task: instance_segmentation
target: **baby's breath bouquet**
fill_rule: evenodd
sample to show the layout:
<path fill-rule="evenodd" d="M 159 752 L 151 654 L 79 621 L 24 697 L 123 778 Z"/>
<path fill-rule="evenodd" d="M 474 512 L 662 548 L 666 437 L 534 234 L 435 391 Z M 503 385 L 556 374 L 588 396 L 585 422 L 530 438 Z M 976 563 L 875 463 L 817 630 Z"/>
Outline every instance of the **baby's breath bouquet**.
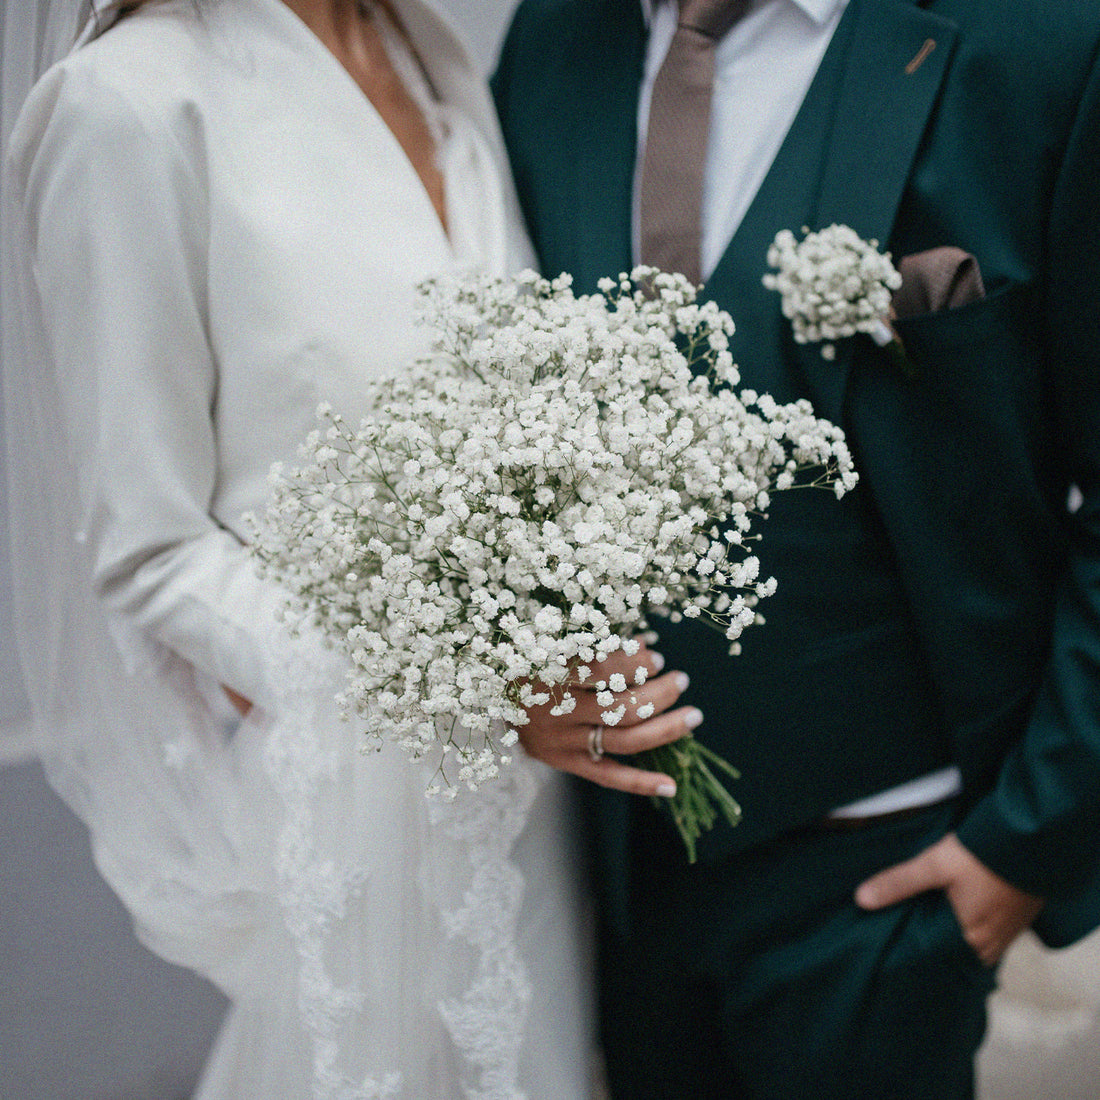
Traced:
<path fill-rule="evenodd" d="M 779 406 L 767 396 L 735 391 L 739 378 L 727 346 L 733 321 L 712 303 L 699 304 L 688 280 L 641 268 L 601 284 L 601 294 L 575 297 L 567 275 L 548 281 L 528 271 L 515 279 L 439 279 L 423 287 L 423 305 L 436 334 L 432 353 L 398 374 L 366 383 L 366 416 L 357 427 L 322 406 L 323 426 L 305 443 L 300 468 L 273 470 L 273 499 L 265 518 L 255 523 L 255 547 L 264 568 L 293 592 L 292 617 L 318 625 L 352 662 L 341 705 L 364 721 L 369 741 L 396 740 L 413 757 L 438 764 L 430 792 L 448 796 L 493 778 L 508 760 L 529 706 L 550 703 L 563 715 L 576 705 L 569 687 L 619 648 L 631 656 L 655 617 L 702 617 L 724 632 L 734 650 L 760 599 L 775 590 L 748 549 L 753 522 L 768 508 L 769 493 L 799 484 L 830 485 L 840 496 L 856 479 L 841 431 L 816 417 L 807 403 Z M 735 818 L 736 806 L 714 776 L 707 749 L 689 738 L 653 764 L 674 770 L 678 791 L 670 809 L 690 849 L 718 808 Z M 609 727 L 624 717 L 613 684 L 597 684 Z"/>
<path fill-rule="evenodd" d="M 796 343 L 821 343 L 821 357 L 832 360 L 837 353 L 833 341 L 861 333 L 868 334 L 877 345 L 887 348 L 897 363 L 909 374 L 913 372 L 890 322 L 892 318 L 891 298 L 903 282 L 888 253 L 879 252 L 877 240 L 864 240 L 850 226 L 834 224 L 814 233 L 803 227 L 801 241 L 789 230 L 780 230 L 767 252 L 767 263 L 777 271 L 763 275 L 764 286 L 781 293 L 783 315 L 791 321 Z"/>

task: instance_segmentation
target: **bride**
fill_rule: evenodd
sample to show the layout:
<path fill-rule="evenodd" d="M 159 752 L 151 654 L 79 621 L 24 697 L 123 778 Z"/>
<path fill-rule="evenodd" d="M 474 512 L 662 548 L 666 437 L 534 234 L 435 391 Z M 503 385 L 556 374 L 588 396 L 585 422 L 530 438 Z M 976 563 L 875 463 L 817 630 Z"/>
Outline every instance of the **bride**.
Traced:
<path fill-rule="evenodd" d="M 4 358 L 9 437 L 16 463 L 13 524 L 20 641 L 44 759 L 53 783 L 89 826 L 97 866 L 131 912 L 139 935 L 155 952 L 213 978 L 234 1001 L 199 1090 L 198 1100 L 345 1098 L 570 1100 L 588 1095 L 587 971 L 563 776 L 527 757 L 497 782 L 444 807 L 423 797 L 431 778 L 393 751 L 363 757 L 332 703 L 344 666 L 315 636 L 292 636 L 278 619 L 283 594 L 252 569 L 241 514 L 264 507 L 269 464 L 293 457 L 322 399 L 355 420 L 359 380 L 410 360 L 426 341 L 412 322 L 415 283 L 432 274 L 474 266 L 502 274 L 530 263 L 485 88 L 445 23 L 419 0 L 145 0 L 93 11 L 76 49 L 35 84 L 8 141 L 5 216 Z M 6 12 L 5 113 L 55 41 L 72 41 L 79 0 L 21 0 Z M 569 770 L 592 771 L 581 730 L 564 763 Z M 609 761 L 603 782 L 632 771 Z"/>

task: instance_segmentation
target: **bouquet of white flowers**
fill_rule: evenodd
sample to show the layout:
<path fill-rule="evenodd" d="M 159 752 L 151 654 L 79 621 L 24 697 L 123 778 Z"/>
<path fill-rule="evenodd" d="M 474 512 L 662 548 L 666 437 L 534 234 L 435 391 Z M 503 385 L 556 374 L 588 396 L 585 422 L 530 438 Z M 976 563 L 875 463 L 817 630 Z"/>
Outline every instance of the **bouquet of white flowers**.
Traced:
<path fill-rule="evenodd" d="M 326 425 L 307 440 L 299 469 L 272 471 L 273 499 L 265 518 L 255 522 L 255 549 L 265 569 L 293 592 L 292 617 L 317 624 L 351 659 L 342 706 L 363 719 L 370 741 L 397 740 L 412 757 L 438 763 L 430 793 L 454 794 L 495 777 L 527 720 L 525 707 L 553 703 L 556 713 L 569 713 L 575 702 L 569 688 L 620 647 L 630 656 L 655 617 L 700 617 L 724 631 L 734 652 L 740 632 L 757 618 L 755 603 L 775 590 L 747 549 L 752 522 L 766 511 L 770 492 L 800 484 L 829 485 L 840 495 L 857 480 L 840 429 L 815 418 L 807 402 L 780 406 L 766 396 L 734 391 L 739 379 L 727 346 L 733 322 L 712 303 L 699 304 L 688 280 L 641 268 L 601 284 L 601 294 L 574 297 L 568 275 L 549 281 L 528 271 L 515 279 L 438 279 L 423 288 L 427 317 L 437 333 L 432 354 L 393 376 L 366 383 L 367 416 L 355 428 L 326 406 L 318 410 Z M 714 806 L 735 821 L 738 808 L 707 765 L 717 760 L 700 743 L 688 739 L 655 751 L 652 767 L 671 772 L 679 787 L 671 809 L 688 845 L 714 820 Z M 612 706 L 616 685 L 598 684 L 609 704 L 602 721 L 616 725 L 625 708 Z"/>

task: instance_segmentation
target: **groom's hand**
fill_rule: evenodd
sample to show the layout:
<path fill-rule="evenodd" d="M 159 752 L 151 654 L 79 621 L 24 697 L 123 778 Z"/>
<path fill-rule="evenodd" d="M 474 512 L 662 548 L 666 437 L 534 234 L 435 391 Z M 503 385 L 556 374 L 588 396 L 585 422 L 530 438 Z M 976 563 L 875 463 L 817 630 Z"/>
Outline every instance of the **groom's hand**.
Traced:
<path fill-rule="evenodd" d="M 952 833 L 909 860 L 880 872 L 860 885 L 855 894 L 856 903 L 866 909 L 881 909 L 931 889 L 944 889 L 952 906 L 966 940 L 985 965 L 994 966 L 1015 938 L 1032 924 L 1042 908 L 1044 901 L 1018 889 L 997 875 L 970 853 Z"/>
<path fill-rule="evenodd" d="M 569 686 L 577 704 L 571 714 L 552 715 L 553 702 L 528 709 L 529 723 L 518 728 L 521 744 L 529 756 L 603 786 L 633 794 L 669 797 L 675 794 L 675 783 L 669 776 L 633 767 L 613 757 L 631 755 L 672 742 L 686 735 L 702 721 L 702 714 L 694 707 L 672 708 L 689 683 L 685 673 L 672 671 L 661 674 L 663 657 L 644 646 L 631 658 L 619 651 L 603 662 L 592 666 L 584 681 Z M 623 676 L 627 689 L 613 694 L 614 700 L 609 707 L 607 697 L 596 689 L 598 684 L 608 685 L 617 674 Z M 592 730 L 601 727 L 600 741 L 595 744 L 609 755 L 592 758 Z M 603 716 L 621 706 L 625 709 L 620 721 L 610 726 Z M 636 685 L 635 672 L 642 665 L 648 674 L 644 684 Z"/>

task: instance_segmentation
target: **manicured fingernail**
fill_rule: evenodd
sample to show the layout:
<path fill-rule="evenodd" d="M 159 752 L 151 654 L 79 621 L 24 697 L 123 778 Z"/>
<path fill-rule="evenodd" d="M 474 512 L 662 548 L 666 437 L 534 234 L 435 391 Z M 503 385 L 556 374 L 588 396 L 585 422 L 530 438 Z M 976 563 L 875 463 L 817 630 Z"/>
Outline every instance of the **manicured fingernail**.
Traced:
<path fill-rule="evenodd" d="M 879 901 L 878 895 L 875 888 L 864 883 L 859 886 L 855 893 L 855 900 L 858 906 L 867 909 L 873 909 L 878 907 Z"/>
<path fill-rule="evenodd" d="M 676 793 L 676 785 L 672 782 L 662 782 L 656 789 L 656 794 L 661 797 L 670 798 L 674 797 Z"/>
<path fill-rule="evenodd" d="M 699 726 L 703 720 L 703 714 L 698 708 L 692 708 L 686 712 L 683 719 L 685 726 L 689 729 L 693 729 Z"/>
<path fill-rule="evenodd" d="M 681 692 L 685 691 L 688 687 L 690 683 L 690 677 L 683 671 L 675 673 L 675 682 Z"/>
<path fill-rule="evenodd" d="M 663 668 L 665 664 L 665 659 L 661 653 L 651 651 L 650 655 L 654 668 L 654 672 L 660 672 Z"/>

